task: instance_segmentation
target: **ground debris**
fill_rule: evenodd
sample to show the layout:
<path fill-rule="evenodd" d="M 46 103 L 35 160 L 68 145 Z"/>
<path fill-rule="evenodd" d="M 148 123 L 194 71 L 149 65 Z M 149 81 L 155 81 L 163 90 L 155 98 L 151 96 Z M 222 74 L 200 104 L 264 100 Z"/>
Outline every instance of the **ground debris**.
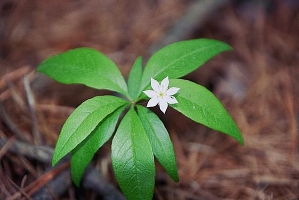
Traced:
<path fill-rule="evenodd" d="M 245 146 L 241 146 L 231 138 L 194 123 L 171 110 L 163 117 L 169 130 L 176 152 L 180 181 L 176 184 L 166 175 L 164 170 L 158 166 L 154 199 L 196 200 L 201 199 L 299 199 L 299 158 L 298 153 L 299 141 L 298 137 L 299 83 L 299 6 L 297 1 L 266 1 L 262 4 L 249 1 L 230 1 L 213 11 L 206 19 L 198 21 L 187 35 L 191 38 L 204 37 L 218 39 L 228 43 L 233 47 L 235 51 L 223 53 L 192 74 L 185 77 L 207 87 L 217 95 L 236 121 L 244 136 Z M 45 180 L 49 181 L 58 176 L 58 172 L 50 166 L 52 151 L 63 123 L 76 106 L 86 99 L 104 92 L 96 92 L 83 86 L 62 86 L 33 71 L 41 60 L 55 53 L 82 46 L 94 47 L 107 55 L 119 65 L 121 72 L 126 76 L 135 58 L 140 55 L 148 57 L 150 50 L 174 30 L 177 21 L 184 18 L 188 6 L 195 2 L 190 0 L 158 1 L 113 1 L 109 0 L 73 1 L 31 1 L 1 0 L 0 5 L 0 179 L 0 199 L 19 198 L 30 199 Z M 67 188 L 59 198 L 52 194 L 51 198 L 75 199 L 79 190 L 85 199 L 97 199 L 100 195 L 94 190 L 101 190 L 92 184 L 94 180 L 83 182 L 84 187 L 79 189 L 73 186 L 67 173 Z M 110 148 L 107 144 L 95 157 L 92 166 L 100 171 L 104 178 L 117 187 L 114 175 L 111 169 Z M 182 122 L 173 124 L 173 120 Z M 61 170 L 67 170 L 67 164 Z"/>

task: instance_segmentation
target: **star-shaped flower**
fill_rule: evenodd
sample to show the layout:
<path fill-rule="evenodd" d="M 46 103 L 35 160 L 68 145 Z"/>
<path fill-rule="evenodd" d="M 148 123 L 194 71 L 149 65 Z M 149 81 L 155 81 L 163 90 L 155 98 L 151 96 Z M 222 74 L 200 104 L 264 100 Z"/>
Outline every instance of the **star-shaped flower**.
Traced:
<path fill-rule="evenodd" d="M 168 89 L 169 81 L 168 76 L 162 80 L 161 85 L 155 79 L 151 78 L 151 86 L 153 90 L 149 90 L 143 91 L 149 98 L 151 98 L 148 102 L 147 107 L 153 107 L 159 104 L 159 107 L 161 111 L 165 114 L 168 104 L 173 104 L 178 103 L 178 102 L 174 96 L 171 96 L 178 92 L 180 88 L 174 87 L 172 87 Z"/>

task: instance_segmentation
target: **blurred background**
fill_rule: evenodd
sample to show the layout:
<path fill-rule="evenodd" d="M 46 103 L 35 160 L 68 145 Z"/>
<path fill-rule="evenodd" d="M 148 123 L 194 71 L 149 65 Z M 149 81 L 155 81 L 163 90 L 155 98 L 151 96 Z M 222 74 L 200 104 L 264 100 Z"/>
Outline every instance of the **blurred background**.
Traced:
<path fill-rule="evenodd" d="M 298 121 L 299 91 L 299 0 L 139 0 L 135 1 L 125 0 L 68 0 L 64 1 L 16 0 L 0 0 L 0 7 L 0 199 L 123 199 L 118 187 L 111 167 L 110 152 L 110 140 L 95 156 L 84 177 L 80 188 L 75 187 L 71 181 L 68 160 L 53 169 L 50 164 L 53 149 L 62 125 L 73 109 L 83 101 L 96 95 L 108 94 L 108 91 L 99 91 L 78 85 L 61 85 L 34 71 L 43 59 L 66 50 L 84 46 L 95 48 L 110 57 L 119 67 L 125 78 L 135 59 L 140 55 L 146 61 L 151 54 L 167 44 L 181 40 L 197 38 L 209 38 L 221 40 L 231 45 L 235 50 L 218 55 L 196 71 L 184 77 L 208 88 L 219 98 L 232 116 L 243 133 L 245 146 L 241 146 L 234 140 L 227 136 L 197 124 L 170 109 L 161 117 L 168 129 L 175 148 L 180 179 L 178 183 L 172 181 L 158 163 L 154 199 L 162 200 L 235 199 L 299 199 Z"/>

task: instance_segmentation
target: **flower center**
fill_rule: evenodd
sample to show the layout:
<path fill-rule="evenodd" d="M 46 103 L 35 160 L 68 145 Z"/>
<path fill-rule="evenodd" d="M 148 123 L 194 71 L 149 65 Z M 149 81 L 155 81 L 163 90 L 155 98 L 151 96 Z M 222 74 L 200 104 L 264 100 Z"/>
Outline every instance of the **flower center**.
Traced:
<path fill-rule="evenodd" d="M 159 92 L 158 94 L 158 98 L 159 97 L 163 98 L 165 95 L 165 93 L 163 92 Z"/>

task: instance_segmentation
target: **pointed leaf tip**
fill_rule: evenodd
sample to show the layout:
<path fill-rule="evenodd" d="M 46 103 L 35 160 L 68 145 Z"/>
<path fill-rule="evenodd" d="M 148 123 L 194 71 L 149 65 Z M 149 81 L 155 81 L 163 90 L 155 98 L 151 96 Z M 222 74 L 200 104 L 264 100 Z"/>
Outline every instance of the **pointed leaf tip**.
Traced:
<path fill-rule="evenodd" d="M 110 90 L 118 92 L 127 96 L 128 94 L 127 90 L 127 86 L 123 77 L 116 65 L 112 60 L 103 54 L 96 50 L 91 48 L 82 47 L 82 48 L 73 49 L 50 57 L 46 59 L 38 66 L 37 71 L 44 74 L 61 83 L 68 84 L 83 84 L 89 87 L 100 89 Z"/>
<path fill-rule="evenodd" d="M 222 52 L 232 50 L 231 46 L 223 42 L 217 40 L 201 38 L 202 39 L 196 39 L 176 42 L 166 46 L 155 53 L 151 56 L 149 60 L 144 69 L 140 87 L 139 94 L 149 85 L 150 78 L 154 78 L 159 80 L 167 76 L 169 76 L 170 79 L 179 78 L 188 74 L 200 67 L 210 59 L 216 55 Z"/>
<path fill-rule="evenodd" d="M 232 137 L 238 141 L 242 145 L 244 145 L 243 137 L 240 131 L 235 122 L 215 95 L 204 87 L 190 81 L 179 79 L 174 79 L 170 81 L 171 86 L 176 86 L 181 88 L 178 93 L 176 97 L 179 103 L 177 104 L 171 104 L 172 107 L 191 119 L 212 129 L 219 131 L 228 135 Z"/>

